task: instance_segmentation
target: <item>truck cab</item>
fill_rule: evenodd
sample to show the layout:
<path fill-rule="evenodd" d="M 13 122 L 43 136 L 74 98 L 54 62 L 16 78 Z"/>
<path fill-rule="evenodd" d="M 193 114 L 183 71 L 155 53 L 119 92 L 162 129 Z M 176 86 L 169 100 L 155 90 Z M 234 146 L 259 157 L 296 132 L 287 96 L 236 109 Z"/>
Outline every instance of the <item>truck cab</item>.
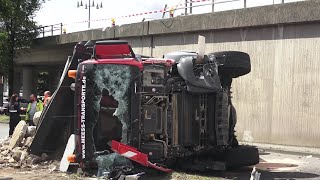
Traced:
<path fill-rule="evenodd" d="M 152 162 L 174 169 L 178 167 L 187 170 L 223 170 L 230 168 L 253 165 L 259 162 L 258 150 L 254 147 L 244 146 L 239 145 L 235 133 L 235 128 L 237 120 L 235 108 L 232 103 L 231 90 L 232 80 L 251 72 L 250 58 L 248 54 L 242 52 L 230 51 L 210 53 L 199 59 L 197 53 L 184 51 L 165 54 L 162 58 L 154 58 L 135 54 L 128 42 L 120 40 L 103 41 L 79 43 L 75 48 L 72 62 L 77 60 L 76 69 L 66 68 L 74 84 L 73 102 L 74 106 L 73 116 L 73 123 L 69 125 L 69 134 L 75 134 L 76 147 L 73 161 L 80 164 L 85 169 L 96 165 L 97 152 L 111 153 L 115 149 L 111 146 L 116 142 L 124 145 L 142 153 Z M 33 150 L 37 151 L 35 144 Z"/>
<path fill-rule="evenodd" d="M 250 58 L 247 54 L 240 52 L 226 52 L 222 55 L 213 53 L 206 55 L 201 63 L 196 63 L 197 53 L 191 52 L 178 52 L 165 54 L 163 59 L 151 58 L 137 58 L 129 44 L 124 41 L 102 41 L 94 43 L 92 59 L 83 61 L 78 65 L 75 82 L 76 118 L 75 133 L 77 137 L 77 144 L 76 153 L 80 162 L 89 162 L 93 160 L 95 152 L 110 149 L 110 142 L 114 140 L 133 147 L 149 156 L 150 161 L 171 166 L 177 162 L 189 159 L 200 159 L 204 162 L 212 161 L 212 169 L 216 168 L 215 164 L 220 164 L 220 169 L 237 166 L 258 164 L 259 159 L 255 148 L 247 148 L 253 155 L 250 162 L 228 162 L 227 156 L 231 149 L 240 148 L 235 135 L 236 112 L 231 100 L 231 85 L 232 79 L 248 73 L 249 69 L 235 69 L 239 73 L 233 72 L 227 73 L 230 59 L 226 56 L 238 56 L 239 61 L 246 61 Z"/>

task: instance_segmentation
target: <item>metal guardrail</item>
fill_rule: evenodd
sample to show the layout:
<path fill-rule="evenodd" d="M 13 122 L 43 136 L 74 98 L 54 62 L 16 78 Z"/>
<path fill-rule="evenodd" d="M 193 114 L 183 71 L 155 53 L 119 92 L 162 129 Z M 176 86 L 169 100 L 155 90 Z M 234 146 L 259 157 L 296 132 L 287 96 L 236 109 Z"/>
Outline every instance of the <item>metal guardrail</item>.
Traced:
<path fill-rule="evenodd" d="M 38 30 L 39 32 L 39 36 L 37 37 L 42 37 L 51 36 L 63 34 L 63 23 L 58 23 L 60 24 L 55 24 L 44 26 L 40 26 L 40 27 L 35 30 Z M 46 34 L 50 33 L 49 34 L 49 35 Z"/>
<path fill-rule="evenodd" d="M 185 0 L 185 7 L 176 7 L 175 10 L 180 10 L 184 9 L 185 11 L 184 15 L 188 15 L 192 14 L 192 8 L 204 6 L 212 6 L 212 12 L 215 12 L 215 4 L 228 3 L 238 1 L 240 0 L 228 0 L 221 2 L 216 0 L 212 0 L 211 3 L 201 4 L 196 4 L 194 3 L 198 0 Z M 38 38 L 50 36 L 59 35 L 63 34 L 65 30 L 64 29 L 64 25 L 63 23 L 59 23 L 59 24 L 48 25 L 46 26 L 42 26 L 36 29 L 36 30 L 40 31 Z M 289 3 L 284 0 L 280 0 L 282 1 L 279 3 L 275 3 L 275 0 L 273 0 L 273 3 L 269 5 L 281 4 L 285 3 Z M 241 8 L 247 8 L 247 1 L 249 0 L 243 0 L 243 7 Z M 167 9 L 167 5 L 166 4 L 164 11 L 161 11 L 164 13 L 169 12 L 171 11 Z M 207 2 L 209 1 L 207 0 L 202 0 Z M 149 19 L 151 18 L 146 18 Z M 85 22 L 87 21 L 82 21 Z M 189 9 L 189 13 L 188 11 Z"/>

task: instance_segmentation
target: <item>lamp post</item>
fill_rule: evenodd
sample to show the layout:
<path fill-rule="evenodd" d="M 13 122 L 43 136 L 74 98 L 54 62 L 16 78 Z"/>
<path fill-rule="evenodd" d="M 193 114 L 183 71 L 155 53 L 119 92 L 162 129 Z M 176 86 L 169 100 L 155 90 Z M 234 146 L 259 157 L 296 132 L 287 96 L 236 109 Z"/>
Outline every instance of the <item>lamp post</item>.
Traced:
<path fill-rule="evenodd" d="M 212 12 L 214 12 L 214 7 L 215 3 L 214 0 L 212 0 Z"/>
<path fill-rule="evenodd" d="M 91 13 L 91 7 L 95 7 L 95 3 L 94 0 L 92 0 L 92 2 L 91 4 L 91 0 L 89 0 L 87 1 L 89 2 L 84 5 L 83 4 L 82 0 L 79 2 L 78 0 L 77 4 L 77 8 L 83 7 L 83 6 L 86 8 L 84 9 L 88 9 L 89 13 L 88 20 L 88 28 L 90 29 Z M 99 6 L 98 2 L 96 5 L 96 9 L 104 8 L 103 7 L 102 1 Z"/>

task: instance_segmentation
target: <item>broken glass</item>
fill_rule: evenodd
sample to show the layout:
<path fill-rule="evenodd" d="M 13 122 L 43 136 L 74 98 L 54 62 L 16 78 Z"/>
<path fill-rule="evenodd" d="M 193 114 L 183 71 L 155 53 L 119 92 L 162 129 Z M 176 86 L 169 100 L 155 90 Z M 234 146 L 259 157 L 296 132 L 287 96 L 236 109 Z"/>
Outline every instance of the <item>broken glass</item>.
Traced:
<path fill-rule="evenodd" d="M 118 64 L 86 64 L 83 68 L 83 76 L 81 80 L 85 79 L 85 91 L 83 94 L 83 87 L 80 93 L 85 95 L 85 106 L 83 106 L 80 102 L 81 108 L 85 108 L 85 132 L 79 134 L 82 136 L 85 134 L 85 142 L 81 138 L 82 146 L 82 158 L 88 161 L 95 159 L 93 155 L 96 150 L 104 150 L 108 148 L 107 143 L 113 140 L 120 141 L 125 144 L 130 144 L 130 140 L 132 139 L 131 135 L 128 131 L 131 124 L 131 118 L 138 118 L 136 117 L 131 117 L 133 109 L 135 112 L 139 110 L 139 106 L 131 106 L 137 102 L 131 100 L 134 89 L 134 85 L 135 79 L 139 79 L 139 69 L 133 66 Z M 134 107 L 130 109 L 129 107 Z"/>
<path fill-rule="evenodd" d="M 98 170 L 97 177 L 100 178 L 104 177 L 108 177 L 110 173 L 116 169 L 119 169 L 125 173 L 128 172 L 132 171 L 133 167 L 134 168 L 130 160 L 122 156 L 117 153 L 110 153 L 112 154 L 98 156 L 96 159 L 98 166 Z"/>
<path fill-rule="evenodd" d="M 128 139 L 127 135 L 128 127 L 128 97 L 127 92 L 130 85 L 131 78 L 130 67 L 126 66 L 108 64 L 104 65 L 98 66 L 94 72 L 94 78 L 93 80 L 97 86 L 97 87 L 101 93 L 104 90 L 106 90 L 109 92 L 109 96 L 111 96 L 118 102 L 118 106 L 113 115 L 118 117 L 119 120 L 122 124 L 122 142 L 127 144 Z M 98 110 L 100 109 L 100 103 L 102 96 L 100 92 L 94 104 L 94 108 Z"/>

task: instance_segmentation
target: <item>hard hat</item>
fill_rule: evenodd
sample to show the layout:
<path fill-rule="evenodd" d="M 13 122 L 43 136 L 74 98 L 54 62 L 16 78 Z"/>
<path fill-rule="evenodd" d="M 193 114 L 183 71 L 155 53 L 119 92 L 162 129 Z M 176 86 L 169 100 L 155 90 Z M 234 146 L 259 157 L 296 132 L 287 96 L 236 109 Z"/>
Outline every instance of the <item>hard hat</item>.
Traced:
<path fill-rule="evenodd" d="M 175 10 L 174 6 L 173 8 L 172 6 L 169 11 L 171 13 L 173 13 Z"/>

